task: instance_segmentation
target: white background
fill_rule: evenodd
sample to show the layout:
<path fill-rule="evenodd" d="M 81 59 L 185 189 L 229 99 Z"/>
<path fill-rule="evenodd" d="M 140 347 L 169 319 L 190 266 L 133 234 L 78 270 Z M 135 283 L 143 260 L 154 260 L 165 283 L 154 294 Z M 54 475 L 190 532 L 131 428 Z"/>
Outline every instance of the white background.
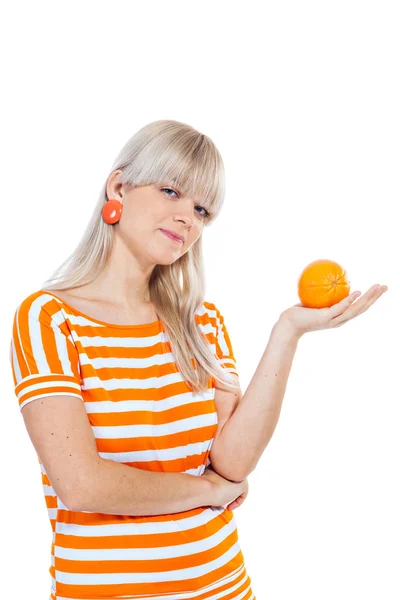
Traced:
<path fill-rule="evenodd" d="M 14 2 L 1 10 L 1 75 L 2 229 L 1 244 L 3 281 L 1 321 L 2 435 L 2 593 L 23 599 L 48 600 L 51 534 L 36 455 L 27 433 L 14 394 L 8 355 L 13 313 L 22 298 L 37 290 L 78 244 L 114 158 L 128 138 L 149 121 L 168 118 L 188 123 L 211 137 L 223 155 L 228 190 L 220 219 L 204 233 L 208 301 L 214 302 L 225 316 L 245 392 L 268 341 L 272 326 L 284 309 L 298 302 L 297 279 L 304 266 L 319 258 L 330 258 L 345 267 L 353 289 L 364 292 L 375 283 L 386 284 L 390 290 L 366 312 L 338 329 L 309 333 L 299 341 L 278 426 L 250 479 L 249 497 L 235 513 L 242 550 L 257 600 L 396 600 L 400 599 L 399 440 L 399 226 L 400 82 L 399 4 L 387 1 L 197 2 L 126 2 L 115 0 L 107 2 Z"/>

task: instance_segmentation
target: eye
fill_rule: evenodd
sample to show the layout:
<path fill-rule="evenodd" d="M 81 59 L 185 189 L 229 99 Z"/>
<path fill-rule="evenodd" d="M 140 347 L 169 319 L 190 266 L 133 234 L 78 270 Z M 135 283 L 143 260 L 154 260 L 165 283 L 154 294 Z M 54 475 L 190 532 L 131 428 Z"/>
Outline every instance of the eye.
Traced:
<path fill-rule="evenodd" d="M 203 212 L 204 211 L 201 215 L 203 217 L 208 218 L 210 215 L 208 211 L 203 207 L 199 206 L 196 206 L 196 208 L 200 208 Z M 176 192 L 171 188 L 165 187 L 167 188 L 161 188 L 161 191 L 164 192 L 168 191 L 169 192 L 173 192 L 178 198 L 179 196 L 177 192 Z M 166 194 L 170 197 L 173 197 L 169 194 Z"/>
<path fill-rule="evenodd" d="M 177 195 L 178 196 L 177 192 L 176 192 L 170 188 L 163 188 L 160 190 L 164 192 L 166 190 L 171 191 Z"/>
<path fill-rule="evenodd" d="M 198 208 L 199 208 L 205 212 L 200 216 L 206 217 L 209 217 L 209 213 L 204 207 L 198 206 Z"/>

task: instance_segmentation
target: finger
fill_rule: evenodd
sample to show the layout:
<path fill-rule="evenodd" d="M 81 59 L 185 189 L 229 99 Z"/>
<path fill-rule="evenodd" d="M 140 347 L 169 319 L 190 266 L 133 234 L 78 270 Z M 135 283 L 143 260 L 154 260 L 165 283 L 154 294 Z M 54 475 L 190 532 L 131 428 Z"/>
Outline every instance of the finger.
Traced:
<path fill-rule="evenodd" d="M 237 498 L 236 499 L 234 502 L 237 506 L 237 507 L 242 505 L 246 498 L 248 494 L 248 492 L 244 492 L 242 495 Z"/>
<path fill-rule="evenodd" d="M 386 291 L 385 286 L 380 286 L 378 283 L 369 289 L 362 297 L 361 292 L 357 291 L 352 294 L 344 299 L 342 301 L 331 307 L 330 311 L 334 308 L 337 309 L 331 312 L 335 313 L 334 316 L 339 316 L 339 309 L 342 308 L 342 312 L 345 310 L 347 314 L 355 316 L 358 312 L 360 310 L 368 308 L 381 294 L 380 292 Z M 361 296 L 357 303 L 354 304 L 352 309 L 349 312 L 348 307 L 353 304 L 354 300 Z"/>
<path fill-rule="evenodd" d="M 345 298 L 341 301 L 335 304 L 328 309 L 327 308 L 328 315 L 334 318 L 342 314 L 348 307 L 352 305 L 355 300 L 360 297 L 361 293 L 358 291 L 351 294 Z"/>
<path fill-rule="evenodd" d="M 379 286 L 372 286 L 360 300 L 354 304 L 348 307 L 342 314 L 335 318 L 331 320 L 331 325 L 335 327 L 339 326 L 361 314 L 365 312 L 371 305 L 375 303 L 378 299 L 387 289 L 387 287 L 377 285 Z"/>
<path fill-rule="evenodd" d="M 244 501 L 246 496 L 247 496 L 247 493 L 243 493 L 243 494 L 239 496 L 231 503 L 226 507 L 230 510 L 233 510 L 240 506 Z"/>

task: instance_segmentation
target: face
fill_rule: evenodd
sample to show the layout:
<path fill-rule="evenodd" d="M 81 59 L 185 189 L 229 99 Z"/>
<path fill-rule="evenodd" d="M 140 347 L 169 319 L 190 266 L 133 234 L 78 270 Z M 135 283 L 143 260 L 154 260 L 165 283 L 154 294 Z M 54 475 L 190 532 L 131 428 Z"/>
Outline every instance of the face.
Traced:
<path fill-rule="evenodd" d="M 206 220 L 207 210 L 199 205 L 196 200 L 182 195 L 176 187 L 165 184 L 153 184 L 132 188 L 119 183 L 118 170 L 110 176 L 107 188 L 108 199 L 112 198 L 121 201 L 123 209 L 119 223 L 113 226 L 117 228 L 117 233 L 135 255 L 145 257 L 150 264 L 171 264 L 184 254 L 195 243 L 202 233 Z M 161 229 L 170 231 L 183 237 L 183 242 L 171 239 Z"/>

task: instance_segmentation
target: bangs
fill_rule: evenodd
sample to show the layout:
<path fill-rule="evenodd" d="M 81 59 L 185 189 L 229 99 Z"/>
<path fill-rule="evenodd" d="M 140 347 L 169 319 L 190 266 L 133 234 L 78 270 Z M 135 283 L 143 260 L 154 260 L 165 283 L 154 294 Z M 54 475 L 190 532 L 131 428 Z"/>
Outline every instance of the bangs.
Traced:
<path fill-rule="evenodd" d="M 141 185 L 156 184 L 169 185 L 182 195 L 193 198 L 195 202 L 205 208 L 210 215 L 208 221 L 213 220 L 221 210 L 225 193 L 225 176 L 223 162 L 218 150 L 211 139 L 188 126 L 186 130 L 181 127 L 176 131 L 169 129 L 153 134 L 135 156 L 135 160 L 125 170 L 128 181 L 134 185 Z"/>
<path fill-rule="evenodd" d="M 224 172 L 220 167 L 215 153 L 204 140 L 200 140 L 198 144 L 193 144 L 191 148 L 178 152 L 166 152 L 162 154 L 163 159 L 158 166 L 158 170 L 152 174 L 155 179 L 155 183 L 166 183 L 172 185 L 184 196 L 193 198 L 196 203 L 204 207 L 211 214 L 218 213 L 223 200 L 225 189 Z"/>

